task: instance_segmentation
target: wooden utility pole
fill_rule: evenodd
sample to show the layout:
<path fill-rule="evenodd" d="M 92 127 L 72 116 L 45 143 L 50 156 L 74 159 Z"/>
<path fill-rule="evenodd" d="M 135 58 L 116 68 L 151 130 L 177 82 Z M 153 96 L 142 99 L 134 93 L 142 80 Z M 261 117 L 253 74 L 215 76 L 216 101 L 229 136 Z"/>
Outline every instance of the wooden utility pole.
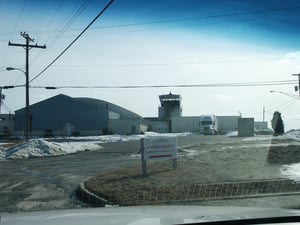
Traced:
<path fill-rule="evenodd" d="M 8 45 L 11 46 L 23 47 L 25 49 L 26 55 L 26 68 L 25 72 L 26 80 L 26 119 L 25 132 L 25 136 L 27 141 L 29 140 L 30 126 L 30 118 L 29 99 L 29 50 L 32 48 L 41 48 L 45 49 L 46 47 L 46 45 L 40 46 L 36 44 L 35 45 L 31 45 L 30 42 L 34 42 L 34 38 L 33 40 L 26 32 L 21 32 L 21 35 L 24 39 L 25 37 L 26 42 L 25 44 L 21 44 L 13 43 L 9 42 Z"/>
<path fill-rule="evenodd" d="M 0 87 L 0 113 L 1 115 L 1 110 L 4 98 L 5 98 L 3 94 L 2 96 L 2 87 Z"/>

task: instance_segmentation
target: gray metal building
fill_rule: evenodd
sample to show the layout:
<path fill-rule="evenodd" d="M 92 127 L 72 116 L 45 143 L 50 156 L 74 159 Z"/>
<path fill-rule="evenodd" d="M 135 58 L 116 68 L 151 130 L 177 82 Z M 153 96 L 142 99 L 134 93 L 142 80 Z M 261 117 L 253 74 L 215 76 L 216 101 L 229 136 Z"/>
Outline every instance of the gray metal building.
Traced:
<path fill-rule="evenodd" d="M 61 94 L 29 106 L 30 108 L 30 125 L 31 135 L 42 135 L 46 132 L 56 135 L 68 135 L 72 134 L 83 135 L 98 135 L 111 133 L 122 134 L 143 133 L 147 127 L 142 117 L 130 111 L 111 103 L 101 100 L 89 98 L 74 98 Z M 23 108 L 15 112 L 15 135 L 22 135 L 25 125 L 25 120 L 26 108 Z M 112 125 L 114 126 L 110 127 L 110 120 L 113 120 Z M 119 121 L 121 125 L 117 125 Z M 128 127 L 128 129 L 124 129 L 124 127 Z M 118 129 L 119 127 L 123 129 Z"/>

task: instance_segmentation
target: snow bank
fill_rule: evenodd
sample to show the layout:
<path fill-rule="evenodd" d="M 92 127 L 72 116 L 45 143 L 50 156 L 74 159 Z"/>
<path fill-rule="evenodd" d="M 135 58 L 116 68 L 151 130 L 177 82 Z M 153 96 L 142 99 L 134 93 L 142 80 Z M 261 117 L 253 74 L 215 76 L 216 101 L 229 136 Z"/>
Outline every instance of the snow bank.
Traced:
<path fill-rule="evenodd" d="M 283 137 L 298 141 L 300 141 L 300 130 L 291 130 L 287 132 L 282 136 L 280 137 L 282 137 L 285 138 Z"/>
<path fill-rule="evenodd" d="M 238 131 L 233 131 L 231 132 L 226 134 L 227 137 L 237 137 L 238 135 Z"/>
<path fill-rule="evenodd" d="M 289 179 L 293 180 L 297 182 L 300 182 L 300 163 L 295 163 L 297 164 L 287 165 L 282 166 L 281 170 L 281 174 L 285 177 Z"/>
<path fill-rule="evenodd" d="M 57 142 L 53 142 L 42 139 L 34 139 L 27 142 L 21 143 L 10 148 L 3 152 L 2 153 L 2 158 L 8 159 L 29 158 L 38 157 L 57 156 L 62 155 L 69 154 L 81 151 L 86 151 L 100 149 L 101 147 L 97 144 L 93 142 L 60 142 L 62 143 Z"/>

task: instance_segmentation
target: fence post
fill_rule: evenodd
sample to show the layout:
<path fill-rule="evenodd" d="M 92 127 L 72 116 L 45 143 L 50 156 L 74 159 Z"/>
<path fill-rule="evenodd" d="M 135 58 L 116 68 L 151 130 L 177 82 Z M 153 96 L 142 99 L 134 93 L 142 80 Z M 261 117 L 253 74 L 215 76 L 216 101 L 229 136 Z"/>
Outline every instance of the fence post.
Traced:
<path fill-rule="evenodd" d="M 145 178 L 147 175 L 147 161 L 145 160 L 144 145 L 144 138 L 142 138 L 141 141 L 141 153 L 142 169 L 142 174 Z"/>

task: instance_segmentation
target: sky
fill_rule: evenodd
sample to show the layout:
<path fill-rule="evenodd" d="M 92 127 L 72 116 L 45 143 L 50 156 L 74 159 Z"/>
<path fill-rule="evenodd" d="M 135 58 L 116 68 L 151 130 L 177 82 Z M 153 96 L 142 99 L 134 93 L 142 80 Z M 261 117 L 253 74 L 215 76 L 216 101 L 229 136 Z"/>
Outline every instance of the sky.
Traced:
<path fill-rule="evenodd" d="M 65 50 L 110 1 L 106 0 L 0 0 L 0 86 L 21 85 L 25 84 L 25 77 L 22 71 L 6 71 L 6 67 L 14 67 L 25 71 L 25 51 L 22 47 L 8 46 L 8 42 L 24 44 L 25 40 L 19 33 L 25 31 L 35 40 L 32 44 L 46 45 L 46 49 L 32 48 L 29 53 L 30 104 L 35 103 L 59 94 L 64 94 L 74 97 L 88 97 L 100 99 L 119 105 L 144 117 L 154 117 L 158 115 L 159 95 L 170 93 L 181 95 L 183 116 L 198 116 L 202 114 L 229 115 L 241 115 L 245 117 L 254 117 L 256 121 L 266 120 L 269 124 L 274 111 L 281 111 L 286 130 L 300 128 L 299 95 L 293 88 L 298 85 L 298 77 L 291 75 L 300 73 L 300 32 L 298 28 L 300 20 L 300 2 L 291 0 L 171 0 L 114 0 L 104 13 L 75 41 L 73 45 L 44 72 L 40 74 L 55 58 Z M 2 89 L 5 99 L 1 107 L 1 113 L 13 112 L 25 106 L 25 87 Z M 45 86 L 64 87 L 53 90 L 45 90 Z M 137 86 L 141 88 L 120 88 L 123 86 Z M 245 85 L 228 86 L 228 82 Z M 263 84 L 259 87 L 248 84 Z M 285 85 L 277 81 L 288 81 Z"/>

